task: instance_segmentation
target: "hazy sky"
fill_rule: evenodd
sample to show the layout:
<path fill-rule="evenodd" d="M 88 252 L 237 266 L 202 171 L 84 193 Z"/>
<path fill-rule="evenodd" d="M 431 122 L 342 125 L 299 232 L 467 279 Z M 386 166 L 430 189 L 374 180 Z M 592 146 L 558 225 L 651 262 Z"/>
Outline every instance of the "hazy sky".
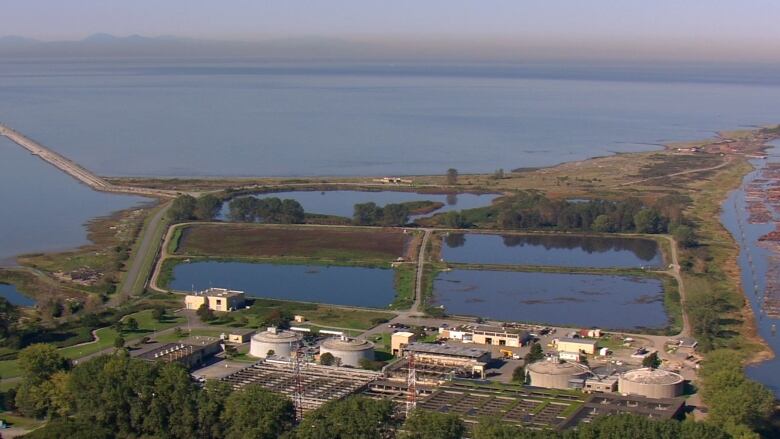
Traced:
<path fill-rule="evenodd" d="M 597 46 L 606 42 L 629 52 L 633 46 L 658 53 L 679 50 L 732 53 L 742 51 L 762 54 L 764 58 L 780 57 L 780 0 L 272 0 L 0 0 L 2 19 L 1 35 L 18 35 L 42 39 L 77 39 L 99 31 L 115 34 L 171 35 L 213 39 L 258 39 L 320 36 L 367 39 L 423 39 L 427 41 L 476 40 L 501 44 L 556 45 L 572 48 Z"/>

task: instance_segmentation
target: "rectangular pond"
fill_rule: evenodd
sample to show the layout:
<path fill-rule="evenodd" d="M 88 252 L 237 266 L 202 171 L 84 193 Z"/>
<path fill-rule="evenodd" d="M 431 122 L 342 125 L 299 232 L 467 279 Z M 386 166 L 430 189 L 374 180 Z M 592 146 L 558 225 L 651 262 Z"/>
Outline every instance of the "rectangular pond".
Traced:
<path fill-rule="evenodd" d="M 434 282 L 433 305 L 444 305 L 447 313 L 459 315 L 470 315 L 502 320 L 585 327 L 596 327 L 616 329 L 664 328 L 668 322 L 663 302 L 664 296 L 662 284 L 659 279 L 606 275 L 470 270 L 453 270 L 439 273 Z"/>
<path fill-rule="evenodd" d="M 501 235 L 451 233 L 444 237 L 442 248 L 442 258 L 448 262 L 478 264 L 501 264 L 604 268 L 617 267 L 622 268 L 645 267 L 660 267 L 663 263 L 657 243 L 651 239 L 562 235 Z"/>
<path fill-rule="evenodd" d="M 36 302 L 31 298 L 25 295 L 18 291 L 14 285 L 0 283 L 0 296 L 5 298 L 9 302 L 14 305 L 21 306 L 26 306 L 30 307 L 35 306 Z"/>
<path fill-rule="evenodd" d="M 293 199 L 299 202 L 306 213 L 310 213 L 346 217 L 352 218 L 355 204 L 373 202 L 379 206 L 416 201 L 432 201 L 441 203 L 445 205 L 429 214 L 417 216 L 422 217 L 445 212 L 489 206 L 500 194 L 473 194 L 469 193 L 453 194 L 428 194 L 412 192 L 394 191 L 368 191 L 346 190 L 336 190 L 332 191 L 291 191 L 259 194 L 254 196 L 261 198 L 276 197 L 282 199 Z M 220 219 L 228 219 L 229 207 L 227 201 L 223 206 L 220 215 Z"/>
<path fill-rule="evenodd" d="M 287 265 L 279 264 L 205 261 L 179 264 L 174 268 L 171 288 L 182 291 L 201 290 L 210 287 L 222 287 L 245 291 L 248 296 L 365 307 L 385 308 L 393 302 L 395 296 L 394 279 L 394 270 L 377 268 L 307 265 Z"/>

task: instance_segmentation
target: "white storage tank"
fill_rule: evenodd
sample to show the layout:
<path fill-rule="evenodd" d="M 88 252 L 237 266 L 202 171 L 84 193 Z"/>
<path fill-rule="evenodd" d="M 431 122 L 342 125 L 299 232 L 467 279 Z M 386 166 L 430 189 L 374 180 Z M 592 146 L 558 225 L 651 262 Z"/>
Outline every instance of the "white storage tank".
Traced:
<path fill-rule="evenodd" d="M 357 339 L 351 339 L 344 337 L 332 338 L 323 341 L 320 347 L 320 354 L 329 353 L 338 359 L 338 364 L 345 366 L 360 367 L 360 360 L 364 359 L 369 360 L 374 360 L 374 344 L 369 341 Z"/>
<path fill-rule="evenodd" d="M 660 369 L 642 368 L 628 371 L 620 375 L 619 379 L 618 388 L 619 393 L 626 395 L 638 395 L 656 399 L 673 398 L 682 395 L 684 390 L 684 378 L 680 375 L 673 372 Z"/>
<path fill-rule="evenodd" d="M 292 353 L 300 346 L 302 339 L 302 335 L 296 332 L 284 330 L 280 330 L 274 327 L 270 327 L 266 331 L 256 334 L 251 337 L 249 355 L 259 358 L 263 358 L 267 357 L 269 351 L 273 351 L 274 356 L 287 357 L 291 357 Z"/>
<path fill-rule="evenodd" d="M 529 364 L 526 368 L 529 378 L 529 385 L 539 387 L 554 389 L 568 389 L 572 387 L 572 381 L 584 381 L 589 374 L 588 369 L 582 364 L 570 362 L 560 362 L 556 360 L 550 361 L 540 361 Z"/>

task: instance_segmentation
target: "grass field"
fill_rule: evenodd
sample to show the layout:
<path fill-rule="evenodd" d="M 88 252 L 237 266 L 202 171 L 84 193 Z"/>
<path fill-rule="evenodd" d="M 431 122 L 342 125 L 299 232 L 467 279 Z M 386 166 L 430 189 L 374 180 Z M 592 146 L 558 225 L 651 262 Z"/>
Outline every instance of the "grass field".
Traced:
<path fill-rule="evenodd" d="M 136 331 L 124 331 L 122 334 L 128 344 L 133 341 L 141 338 L 153 332 L 169 328 L 181 323 L 185 320 L 179 316 L 170 316 L 163 322 L 158 322 L 152 318 L 152 310 L 145 310 L 140 312 L 126 316 L 122 321 L 126 321 L 130 317 L 135 318 L 139 326 Z M 69 359 L 76 359 L 99 352 L 105 349 L 113 347 L 118 334 L 113 328 L 107 327 L 96 330 L 96 334 L 99 339 L 97 342 L 63 348 L 59 350 L 60 354 Z M 0 361 L 0 378 L 6 379 L 20 376 L 21 372 L 15 359 L 14 360 Z"/>
<path fill-rule="evenodd" d="M 396 315 L 388 312 L 343 308 L 326 305 L 284 301 L 269 299 L 256 299 L 250 309 L 239 310 L 231 314 L 234 320 L 239 320 L 244 316 L 248 321 L 246 327 L 261 327 L 268 318 L 279 313 L 291 315 L 303 315 L 309 324 L 319 326 L 331 328 L 341 328 L 357 330 L 364 330 L 374 327 L 378 322 L 392 319 Z"/>
<path fill-rule="evenodd" d="M 317 259 L 391 261 L 405 254 L 409 236 L 397 230 L 378 230 L 351 228 L 338 229 L 291 227 L 274 227 L 252 224 L 205 224 L 185 226 L 176 250 L 176 255 L 199 256 L 277 257 L 301 257 Z"/>

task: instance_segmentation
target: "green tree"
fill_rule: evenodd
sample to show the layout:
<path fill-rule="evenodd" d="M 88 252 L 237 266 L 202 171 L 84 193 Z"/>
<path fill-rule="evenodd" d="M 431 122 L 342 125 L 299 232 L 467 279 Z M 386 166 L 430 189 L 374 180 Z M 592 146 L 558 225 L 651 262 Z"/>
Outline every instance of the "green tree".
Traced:
<path fill-rule="evenodd" d="M 553 431 L 540 431 L 527 429 L 506 423 L 497 418 L 491 417 L 482 417 L 474 428 L 471 437 L 473 439 L 554 439 L 561 436 Z"/>
<path fill-rule="evenodd" d="M 27 347 L 20 352 L 18 356 L 18 364 L 21 370 L 23 380 L 32 384 L 39 384 L 49 379 L 54 373 L 68 369 L 68 362 L 57 350 L 53 345 L 45 344 L 34 344 Z"/>
<path fill-rule="evenodd" d="M 162 322 L 165 320 L 166 316 L 166 310 L 163 306 L 158 306 L 152 309 L 152 317 L 158 322 Z"/>
<path fill-rule="evenodd" d="M 591 226 L 592 230 L 597 232 L 606 233 L 612 232 L 615 230 L 615 226 L 611 218 L 607 214 L 603 214 L 596 217 L 593 222 Z"/>
<path fill-rule="evenodd" d="M 678 225 L 673 228 L 672 234 L 675 240 L 681 247 L 685 248 L 689 248 L 694 247 L 698 245 L 695 235 L 692 228 L 688 226 L 684 225 Z"/>
<path fill-rule="evenodd" d="M 305 218 L 305 213 L 303 208 L 298 201 L 290 199 L 284 199 L 281 204 L 279 216 L 279 222 L 287 224 L 299 224 L 304 222 Z"/>
<path fill-rule="evenodd" d="M 524 383 L 525 381 L 525 370 L 524 366 L 517 366 L 513 371 L 512 377 L 512 381 L 518 383 Z"/>
<path fill-rule="evenodd" d="M 134 332 L 138 330 L 139 329 L 139 325 L 137 321 L 134 317 L 129 317 L 125 323 L 126 329 L 129 331 Z"/>
<path fill-rule="evenodd" d="M 456 185 L 458 182 L 459 173 L 458 173 L 457 169 L 451 168 L 449 168 L 446 173 L 446 178 L 447 184 L 452 185 Z"/>
<path fill-rule="evenodd" d="M 16 324 L 19 316 L 18 309 L 15 305 L 11 304 L 6 298 L 0 296 L 0 338 L 4 338 L 8 337 L 11 330 Z"/>
<path fill-rule="evenodd" d="M 359 203 L 354 205 L 353 223 L 357 225 L 375 225 L 381 216 L 381 211 L 374 202 L 370 202 L 368 203 Z"/>
<path fill-rule="evenodd" d="M 224 411 L 227 399 L 232 392 L 230 385 L 221 381 L 211 380 L 206 383 L 204 390 L 198 393 L 197 398 L 197 404 L 198 430 L 196 436 L 199 439 L 207 439 L 222 438 L 227 427 L 226 423 L 222 420 L 221 416 Z"/>
<path fill-rule="evenodd" d="M 217 197 L 211 194 L 207 194 L 198 198 L 194 206 L 193 215 L 196 218 L 200 220 L 210 220 L 216 217 L 220 210 L 222 203 Z"/>
<path fill-rule="evenodd" d="M 186 369 L 177 363 L 169 363 L 160 367 L 154 382 L 154 393 L 144 418 L 144 430 L 150 434 L 158 437 L 191 438 L 195 436 L 197 426 L 196 389 Z"/>
<path fill-rule="evenodd" d="M 642 366 L 654 369 L 660 367 L 661 361 L 656 352 L 652 352 L 652 353 L 644 357 L 642 361 Z"/>
<path fill-rule="evenodd" d="M 434 412 L 422 409 L 416 409 L 409 417 L 403 425 L 404 434 L 400 438 L 407 439 L 459 439 L 463 437 L 465 433 L 465 426 L 462 420 L 457 415 Z"/>
<path fill-rule="evenodd" d="M 534 362 L 544 359 L 544 354 L 542 346 L 538 343 L 534 342 L 531 346 L 529 352 L 525 355 L 524 360 L 524 364 L 527 365 Z"/>
<path fill-rule="evenodd" d="M 443 217 L 442 221 L 445 226 L 451 228 L 464 228 L 468 226 L 468 224 L 463 215 L 459 212 L 451 211 L 446 213 Z M 461 237 L 464 235 L 460 235 Z"/>
<path fill-rule="evenodd" d="M 125 338 L 121 335 L 119 335 L 114 341 L 114 346 L 116 349 L 120 349 L 124 347 L 126 343 L 126 342 Z"/>
<path fill-rule="evenodd" d="M 404 226 L 408 221 L 409 211 L 408 207 L 402 204 L 388 204 L 382 208 L 382 215 L 380 225 L 387 226 Z"/>
<path fill-rule="evenodd" d="M 332 366 L 335 362 L 335 358 L 331 353 L 327 352 L 322 354 L 321 353 L 319 360 L 321 365 L 330 366 Z"/>
<path fill-rule="evenodd" d="M 204 302 L 198 309 L 196 312 L 197 315 L 202 321 L 207 322 L 215 320 L 216 316 L 214 312 L 209 308 L 208 304 Z"/>
<path fill-rule="evenodd" d="M 350 439 L 354 438 L 369 439 L 382 439 L 389 436 L 394 427 L 393 418 L 394 409 L 393 403 L 387 400 L 374 400 L 359 396 L 351 396 L 341 400 L 328 402 L 316 410 L 308 414 L 295 430 L 295 438 L 300 439 Z"/>
<path fill-rule="evenodd" d="M 641 210 L 634 215 L 634 222 L 637 233 L 650 233 L 648 234 L 663 233 L 665 230 L 666 226 L 663 219 L 657 210 L 651 208 L 647 208 Z"/>
<path fill-rule="evenodd" d="M 227 427 L 225 439 L 242 439 L 246 438 L 263 439 L 275 439 L 292 429 L 295 411 L 292 401 L 288 398 L 271 392 L 256 384 L 250 384 L 230 394 L 226 400 L 222 420 Z"/>
<path fill-rule="evenodd" d="M 181 195 L 174 200 L 167 213 L 168 218 L 173 221 L 184 221 L 194 219 L 195 215 L 196 199 L 189 195 Z"/>

